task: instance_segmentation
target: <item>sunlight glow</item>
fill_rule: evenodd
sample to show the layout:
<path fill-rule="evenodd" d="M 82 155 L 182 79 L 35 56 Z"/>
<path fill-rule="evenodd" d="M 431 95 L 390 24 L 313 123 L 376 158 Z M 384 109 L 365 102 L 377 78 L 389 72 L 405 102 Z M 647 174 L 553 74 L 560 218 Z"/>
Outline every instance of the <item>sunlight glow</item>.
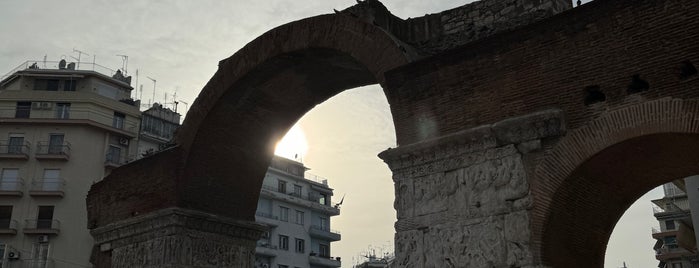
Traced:
<path fill-rule="evenodd" d="M 308 144 L 304 133 L 299 124 L 295 124 L 286 134 L 276 145 L 275 152 L 276 155 L 288 158 L 297 161 L 301 161 L 306 154 L 308 150 Z"/>

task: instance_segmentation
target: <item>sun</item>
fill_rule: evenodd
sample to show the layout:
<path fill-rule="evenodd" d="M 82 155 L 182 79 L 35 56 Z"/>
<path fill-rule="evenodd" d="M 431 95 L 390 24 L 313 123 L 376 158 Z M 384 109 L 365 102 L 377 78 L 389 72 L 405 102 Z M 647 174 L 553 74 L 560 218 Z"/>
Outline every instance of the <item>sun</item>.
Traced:
<path fill-rule="evenodd" d="M 299 124 L 295 124 L 277 144 L 276 143 L 275 154 L 286 158 L 294 160 L 301 161 L 306 154 L 308 150 L 308 144 L 304 133 Z"/>

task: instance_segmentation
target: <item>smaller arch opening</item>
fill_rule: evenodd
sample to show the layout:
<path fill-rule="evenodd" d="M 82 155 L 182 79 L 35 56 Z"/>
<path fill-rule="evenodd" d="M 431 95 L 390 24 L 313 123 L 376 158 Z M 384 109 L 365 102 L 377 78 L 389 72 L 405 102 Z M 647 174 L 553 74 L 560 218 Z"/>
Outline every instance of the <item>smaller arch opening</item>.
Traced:
<path fill-rule="evenodd" d="M 554 267 L 603 267 L 607 245 L 614 227 L 627 209 L 644 194 L 659 185 L 699 173 L 699 166 L 695 164 L 699 159 L 699 136 L 695 134 L 664 133 L 647 135 L 629 139 L 607 147 L 577 167 L 552 199 L 551 213 L 544 228 L 542 244 L 542 259 L 546 265 Z M 654 246 L 649 242 L 647 254 L 654 254 L 651 250 Z M 637 235 L 651 236 L 649 228 L 646 233 Z"/>
<path fill-rule="evenodd" d="M 631 82 L 628 86 L 627 91 L 627 93 L 631 94 L 638 93 L 649 90 L 649 83 L 645 80 L 641 78 L 639 74 L 634 74 L 632 77 Z"/>
<path fill-rule="evenodd" d="M 590 85 L 592 86 L 588 86 L 584 89 L 586 96 L 584 102 L 586 106 L 589 106 L 593 104 L 606 101 L 606 95 L 601 91 L 600 86 L 596 85 Z"/>
<path fill-rule="evenodd" d="M 698 72 L 695 66 L 689 61 L 683 61 L 680 65 L 680 79 L 684 80 L 697 75 Z"/>

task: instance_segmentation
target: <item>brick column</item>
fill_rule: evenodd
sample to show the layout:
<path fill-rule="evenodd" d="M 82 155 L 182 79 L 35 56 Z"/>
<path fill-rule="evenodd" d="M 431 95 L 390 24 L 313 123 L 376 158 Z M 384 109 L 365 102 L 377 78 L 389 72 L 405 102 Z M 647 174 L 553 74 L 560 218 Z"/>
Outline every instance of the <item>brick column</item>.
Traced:
<path fill-rule="evenodd" d="M 562 112 L 558 110 L 548 110 L 470 129 L 433 139 L 385 151 L 378 155 L 392 168 L 396 197 L 394 204 L 397 214 L 395 242 L 396 258 L 395 267 L 518 267 L 539 268 L 531 251 L 530 212 L 532 201 L 529 189 L 532 166 L 531 156 L 541 151 L 543 138 L 556 138 L 566 132 Z"/>
<path fill-rule="evenodd" d="M 112 223 L 90 230 L 95 242 L 95 246 L 93 250 L 92 261 L 97 268 L 129 268 L 170 267 L 174 268 L 207 267 L 215 268 L 224 267 L 253 267 L 256 241 L 260 238 L 265 229 L 262 225 L 252 222 L 239 221 L 202 212 L 178 208 L 167 208 L 143 215 Z"/>

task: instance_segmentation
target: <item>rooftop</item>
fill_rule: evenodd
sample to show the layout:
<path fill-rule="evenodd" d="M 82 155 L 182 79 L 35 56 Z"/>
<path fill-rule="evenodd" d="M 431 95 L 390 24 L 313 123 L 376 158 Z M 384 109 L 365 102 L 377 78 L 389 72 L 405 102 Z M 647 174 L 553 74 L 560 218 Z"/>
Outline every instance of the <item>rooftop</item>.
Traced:
<path fill-rule="evenodd" d="M 79 62 L 68 62 L 64 60 L 59 61 L 29 60 L 24 62 L 4 75 L 0 77 L 0 83 L 16 75 L 26 72 L 36 72 L 45 73 L 49 72 L 53 74 L 60 74 L 65 73 L 66 75 L 71 74 L 97 74 L 109 78 L 114 79 L 130 87 L 132 77 L 122 74 L 121 70 L 114 70 L 95 63 Z"/>

